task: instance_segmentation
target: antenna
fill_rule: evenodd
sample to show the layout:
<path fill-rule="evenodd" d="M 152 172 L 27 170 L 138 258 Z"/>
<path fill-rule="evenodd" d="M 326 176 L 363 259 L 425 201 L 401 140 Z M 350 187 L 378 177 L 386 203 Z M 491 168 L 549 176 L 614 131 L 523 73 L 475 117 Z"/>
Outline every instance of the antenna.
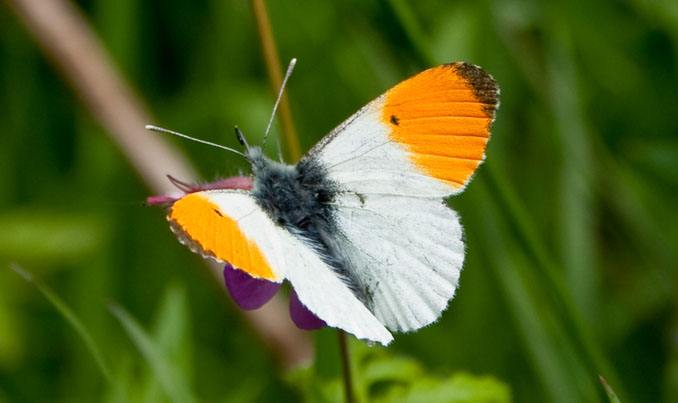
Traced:
<path fill-rule="evenodd" d="M 246 158 L 246 155 L 234 149 L 221 145 L 203 140 L 191 137 L 187 135 L 176 132 L 166 129 L 151 125 L 145 125 L 145 129 L 161 133 L 171 134 L 190 140 L 204 144 L 230 151 Z"/>
<path fill-rule="evenodd" d="M 296 63 L 296 58 L 293 58 L 289 64 L 284 78 L 276 101 L 267 127 L 265 132 L 263 141 L 262 148 L 265 146 L 268 134 L 272 124 L 277 109 L 283 94 L 283 91 L 290 76 Z"/>
<path fill-rule="evenodd" d="M 242 132 L 236 124 L 235 129 L 235 131 L 236 137 L 239 143 L 248 149 L 249 149 L 249 146 Z"/>

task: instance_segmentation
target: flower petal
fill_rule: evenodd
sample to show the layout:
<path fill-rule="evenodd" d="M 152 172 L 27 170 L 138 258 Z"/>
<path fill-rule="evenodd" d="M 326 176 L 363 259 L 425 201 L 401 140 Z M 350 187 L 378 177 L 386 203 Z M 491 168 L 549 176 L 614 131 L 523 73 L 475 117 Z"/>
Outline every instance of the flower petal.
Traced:
<path fill-rule="evenodd" d="M 175 201 L 179 199 L 179 197 L 166 196 L 150 196 L 146 198 L 146 204 L 150 206 L 154 205 L 163 204 L 170 204 L 175 202 Z"/>
<path fill-rule="evenodd" d="M 258 309 L 271 299 L 281 286 L 281 283 L 272 282 L 267 280 L 254 278 L 245 272 L 235 268 L 231 264 L 226 264 L 224 271 L 224 275 L 225 283 L 230 295 L 239 307 L 246 310 Z"/>
<path fill-rule="evenodd" d="M 316 330 L 327 326 L 325 322 L 314 314 L 303 305 L 299 299 L 293 288 L 290 294 L 290 306 L 289 304 L 290 317 L 297 327 L 304 330 Z"/>
<path fill-rule="evenodd" d="M 250 178 L 241 176 L 237 176 L 235 177 L 231 177 L 219 180 L 215 182 L 208 183 L 194 186 L 191 190 L 193 192 L 198 191 L 218 189 L 239 189 L 250 190 L 252 187 L 252 182 Z"/>
<path fill-rule="evenodd" d="M 146 197 L 146 204 L 150 205 L 169 204 L 173 203 L 182 197 L 188 194 L 201 191 L 220 189 L 237 189 L 250 190 L 252 187 L 252 180 L 248 177 L 241 176 L 231 177 L 204 184 L 190 184 L 168 175 L 170 182 L 176 186 L 184 195 L 172 196 L 166 195 L 152 196 Z"/>

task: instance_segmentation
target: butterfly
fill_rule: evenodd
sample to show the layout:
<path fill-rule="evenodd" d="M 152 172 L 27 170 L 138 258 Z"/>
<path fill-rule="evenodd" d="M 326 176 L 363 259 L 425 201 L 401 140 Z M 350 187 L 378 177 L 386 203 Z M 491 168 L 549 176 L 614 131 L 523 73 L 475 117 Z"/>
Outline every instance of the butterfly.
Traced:
<path fill-rule="evenodd" d="M 445 198 L 462 192 L 483 160 L 498 101 L 499 90 L 493 78 L 478 66 L 460 62 L 428 69 L 398 84 L 365 106 L 329 133 L 294 165 L 277 162 L 264 155 L 260 147 L 250 146 L 238 135 L 246 150 L 243 154 L 251 165 L 252 189 L 215 189 L 193 192 L 175 201 L 170 207 L 168 218 L 172 231 L 193 251 L 229 264 L 253 277 L 279 283 L 288 280 L 304 306 L 328 325 L 351 333 L 358 338 L 387 345 L 393 340 L 392 332 L 409 332 L 431 324 L 440 317 L 457 290 L 465 252 L 462 228 L 457 213 L 447 206 Z"/>

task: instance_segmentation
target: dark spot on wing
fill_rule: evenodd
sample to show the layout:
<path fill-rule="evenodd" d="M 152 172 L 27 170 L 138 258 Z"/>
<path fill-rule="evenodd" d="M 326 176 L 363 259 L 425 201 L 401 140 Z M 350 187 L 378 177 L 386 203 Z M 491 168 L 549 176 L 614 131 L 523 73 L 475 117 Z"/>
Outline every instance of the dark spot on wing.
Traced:
<path fill-rule="evenodd" d="M 213 209 L 214 212 L 221 217 L 223 217 L 223 215 L 219 210 L 215 209 Z"/>
<path fill-rule="evenodd" d="M 395 125 L 399 125 L 399 118 L 397 116 L 393 115 L 391 115 L 390 120 L 391 123 Z"/>

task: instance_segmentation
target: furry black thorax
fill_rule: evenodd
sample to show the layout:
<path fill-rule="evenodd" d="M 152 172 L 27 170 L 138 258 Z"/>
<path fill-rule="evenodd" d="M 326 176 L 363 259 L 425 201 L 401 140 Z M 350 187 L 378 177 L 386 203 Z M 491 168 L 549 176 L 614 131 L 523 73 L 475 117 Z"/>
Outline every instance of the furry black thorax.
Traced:
<path fill-rule="evenodd" d="M 253 185 L 251 194 L 257 203 L 276 224 L 286 229 L 293 235 L 314 248 L 321 258 L 348 282 L 350 282 L 345 260 L 335 246 L 336 227 L 333 215 L 334 211 L 333 202 L 338 190 L 335 184 L 328 177 L 323 166 L 315 160 L 309 157 L 303 158 L 297 165 L 289 165 L 273 161 L 264 155 L 258 147 L 250 147 L 246 154 L 252 165 Z"/>
<path fill-rule="evenodd" d="M 332 209 L 331 204 L 336 193 L 333 183 L 328 179 L 320 165 L 311 159 L 305 159 L 296 165 L 288 165 L 276 162 L 266 157 L 258 148 L 253 147 L 248 150 L 247 154 L 252 165 L 253 183 L 252 194 L 258 205 L 264 209 L 276 224 L 294 232 L 300 232 L 313 240 L 317 239 L 316 232 L 329 229 L 329 225 L 332 221 Z"/>
<path fill-rule="evenodd" d="M 253 186 L 251 193 L 257 204 L 266 212 L 276 225 L 283 227 L 301 241 L 312 247 L 325 263 L 330 266 L 360 299 L 361 295 L 352 277 L 346 260 L 337 246 L 337 229 L 334 218 L 334 199 L 338 192 L 336 184 L 330 180 L 323 167 L 318 161 L 308 157 L 302 158 L 298 164 L 292 165 L 276 162 L 266 157 L 258 147 L 250 147 L 246 154 L 252 166 Z"/>

